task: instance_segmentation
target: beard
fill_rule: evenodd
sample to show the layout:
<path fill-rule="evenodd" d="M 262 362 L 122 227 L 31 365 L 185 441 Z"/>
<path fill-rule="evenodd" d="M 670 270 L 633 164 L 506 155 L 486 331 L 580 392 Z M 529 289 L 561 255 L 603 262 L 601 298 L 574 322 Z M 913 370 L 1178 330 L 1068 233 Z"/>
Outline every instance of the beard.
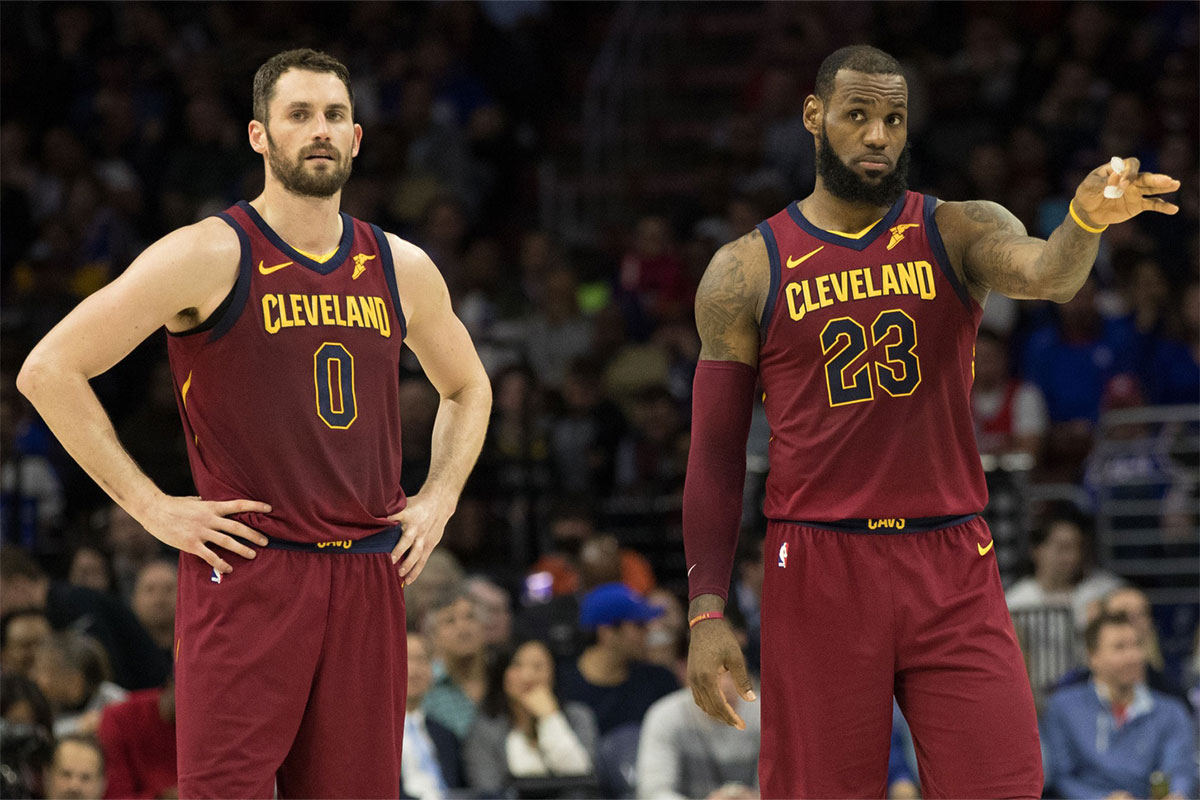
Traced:
<path fill-rule="evenodd" d="M 838 198 L 850 202 L 879 207 L 891 207 L 908 189 L 908 174 L 911 161 L 911 147 L 906 143 L 892 171 L 873 181 L 869 181 L 861 177 L 844 163 L 829 143 L 826 130 L 823 124 L 821 134 L 817 137 L 816 168 L 825 188 Z"/>
<path fill-rule="evenodd" d="M 294 162 L 289 162 L 275 143 L 268 130 L 267 137 L 269 146 L 268 161 L 271 170 L 285 190 L 300 196 L 319 198 L 328 198 L 340 191 L 350 176 L 352 169 L 352 158 L 348 155 L 344 156 L 332 145 L 318 146 L 312 145 L 303 149 Z M 327 152 L 334 159 L 330 163 L 331 169 L 308 171 L 305 158 L 315 152 Z"/>

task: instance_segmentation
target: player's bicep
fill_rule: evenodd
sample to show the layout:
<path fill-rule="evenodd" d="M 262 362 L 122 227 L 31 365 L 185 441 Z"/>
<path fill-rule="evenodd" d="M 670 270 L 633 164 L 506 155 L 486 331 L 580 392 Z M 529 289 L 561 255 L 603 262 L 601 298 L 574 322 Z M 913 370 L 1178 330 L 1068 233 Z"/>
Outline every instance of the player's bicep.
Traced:
<path fill-rule="evenodd" d="M 470 386 L 489 383 L 467 329 L 454 313 L 446 284 L 431 260 L 421 250 L 395 239 L 393 243 L 394 260 L 397 266 L 397 279 L 405 288 L 407 331 L 405 343 L 417 357 L 427 377 L 443 397 L 449 397 Z"/>
<path fill-rule="evenodd" d="M 721 248 L 713 257 L 702 278 L 696 294 L 695 309 L 696 322 L 701 341 L 700 359 L 712 360 L 737 361 L 757 367 L 759 347 L 759 317 L 765 304 L 769 275 L 766 246 L 757 230 L 750 234 Z"/>
<path fill-rule="evenodd" d="M 1038 286 L 1039 277 L 1037 266 L 1046 242 L 1028 235 L 1020 220 L 1001 205 L 988 201 L 943 204 L 947 211 L 937 218 L 943 233 L 962 242 L 962 269 L 969 285 L 982 290 L 994 290 L 1015 299 L 1036 299 L 1040 297 Z"/>
<path fill-rule="evenodd" d="M 214 293 L 228 290 L 236 273 L 239 250 L 236 235 L 222 222 L 196 224 L 176 231 L 151 245 L 116 279 L 85 299 L 51 330 L 30 354 L 29 362 L 48 361 L 60 369 L 81 373 L 90 378 L 105 372 L 127 355 L 151 334 L 187 309 L 209 305 Z M 222 228 L 228 231 L 228 238 L 223 237 Z"/>

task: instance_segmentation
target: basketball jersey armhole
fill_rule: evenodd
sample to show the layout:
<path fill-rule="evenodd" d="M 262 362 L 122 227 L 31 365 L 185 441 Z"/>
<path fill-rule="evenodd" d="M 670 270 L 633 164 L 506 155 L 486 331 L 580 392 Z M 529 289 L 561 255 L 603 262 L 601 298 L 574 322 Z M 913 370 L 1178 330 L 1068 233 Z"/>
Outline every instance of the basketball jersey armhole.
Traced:
<path fill-rule="evenodd" d="M 938 200 L 931 195 L 923 195 L 924 208 L 923 213 L 928 239 L 939 267 L 949 282 L 968 313 L 972 313 L 971 298 L 968 290 L 959 278 L 951 263 L 935 220 L 935 212 Z"/>
<path fill-rule="evenodd" d="M 781 264 L 777 241 L 768 221 L 762 221 L 756 227 L 763 237 L 769 259 L 770 277 L 769 289 L 761 318 L 759 322 L 760 342 L 765 342 L 768 329 L 774 313 L 778 291 L 781 281 Z"/>
<path fill-rule="evenodd" d="M 400 299 L 391 250 L 385 233 L 377 225 L 371 224 L 370 227 L 375 237 L 379 251 L 384 275 L 400 326 L 402 340 L 407 337 L 406 319 Z"/>
<path fill-rule="evenodd" d="M 186 331 L 176 332 L 167 330 L 168 336 L 185 337 L 205 332 L 211 332 L 207 342 L 214 342 L 229 331 L 238 319 L 249 295 L 251 276 L 251 247 L 247 233 L 228 213 L 223 212 L 215 215 L 229 225 L 238 235 L 240 247 L 239 267 L 235 282 L 223 300 L 208 318 L 195 327 Z"/>

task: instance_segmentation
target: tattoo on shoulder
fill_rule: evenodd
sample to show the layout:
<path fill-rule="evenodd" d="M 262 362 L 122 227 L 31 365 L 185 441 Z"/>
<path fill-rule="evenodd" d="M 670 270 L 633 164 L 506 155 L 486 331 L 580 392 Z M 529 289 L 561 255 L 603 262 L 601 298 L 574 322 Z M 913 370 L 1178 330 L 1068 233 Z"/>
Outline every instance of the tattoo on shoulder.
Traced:
<path fill-rule="evenodd" d="M 1018 267 L 1018 262 L 1027 260 L 1026 247 L 1040 248 L 1040 244 L 1026 238 L 1025 228 L 1012 213 L 995 203 L 983 201 L 961 203 L 962 214 L 977 227 L 970 231 L 970 241 L 965 243 L 969 258 L 964 260 L 964 270 L 971 281 L 987 288 L 996 288 L 1007 294 L 1025 292 L 1031 287 L 1028 273 Z"/>
<path fill-rule="evenodd" d="M 763 238 L 757 229 L 741 239 L 721 249 L 710 262 L 697 290 L 695 311 L 697 327 L 702 343 L 701 357 L 722 360 L 733 359 L 746 355 L 742 351 L 748 332 L 757 336 L 757 313 L 764 287 L 751 271 L 755 265 L 747 256 L 746 245 Z"/>

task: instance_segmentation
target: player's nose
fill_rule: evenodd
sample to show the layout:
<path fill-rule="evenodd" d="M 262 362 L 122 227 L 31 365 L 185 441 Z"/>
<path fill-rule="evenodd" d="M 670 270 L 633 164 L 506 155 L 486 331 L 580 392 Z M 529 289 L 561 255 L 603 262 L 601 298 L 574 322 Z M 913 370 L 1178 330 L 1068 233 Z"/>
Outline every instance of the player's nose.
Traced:
<path fill-rule="evenodd" d="M 871 147 L 882 148 L 887 145 L 887 137 L 886 128 L 883 120 L 876 120 L 866 126 L 864 133 L 864 143 Z"/>

